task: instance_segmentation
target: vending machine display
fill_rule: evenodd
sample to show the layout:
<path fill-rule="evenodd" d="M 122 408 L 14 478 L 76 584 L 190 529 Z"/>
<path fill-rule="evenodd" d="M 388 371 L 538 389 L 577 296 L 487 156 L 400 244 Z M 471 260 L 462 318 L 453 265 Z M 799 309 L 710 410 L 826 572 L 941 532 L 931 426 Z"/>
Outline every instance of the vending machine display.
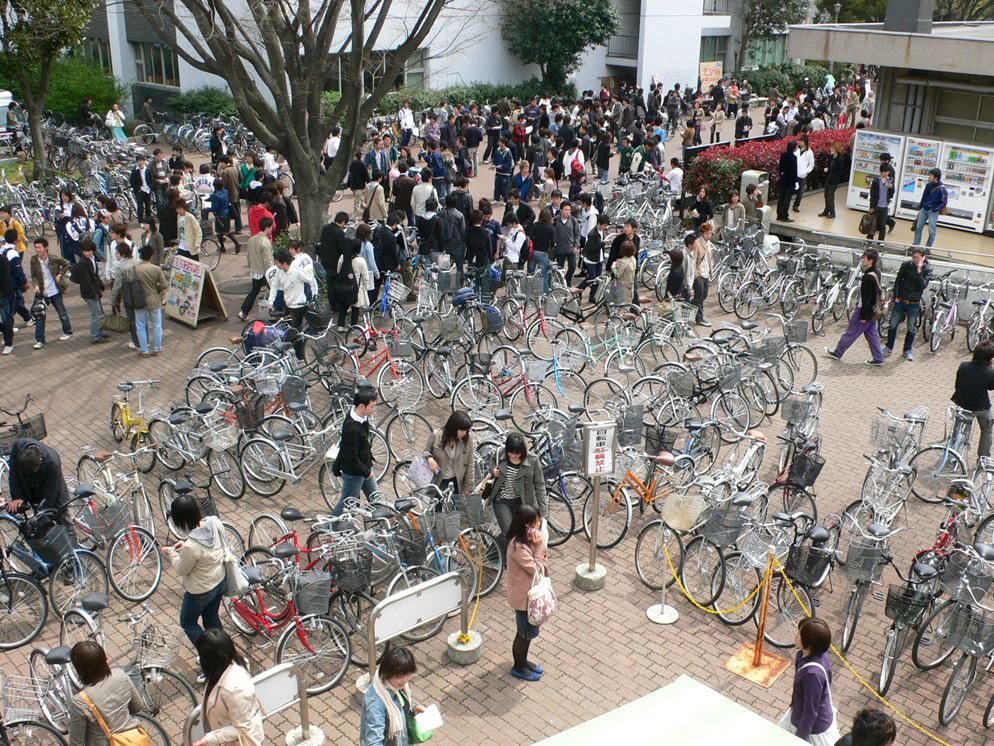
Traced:
<path fill-rule="evenodd" d="M 943 181 L 948 191 L 947 213 L 939 218 L 940 224 L 966 228 L 979 232 L 983 230 L 991 192 L 992 166 L 994 162 L 994 151 L 972 145 L 961 145 L 953 143 L 943 143 L 939 167 L 943 173 Z"/>
<path fill-rule="evenodd" d="M 865 210 L 869 207 L 870 184 L 879 174 L 880 154 L 886 152 L 891 155 L 896 174 L 901 174 L 901 162 L 904 151 L 905 136 L 862 129 L 856 131 L 853 149 L 851 171 L 846 203 L 848 207 Z M 896 199 L 891 202 L 892 213 L 896 208 Z"/>
<path fill-rule="evenodd" d="M 939 166 L 941 141 L 931 140 L 907 136 L 903 160 L 903 170 L 898 182 L 897 199 L 897 216 L 912 219 L 917 218 L 918 208 L 925 185 L 928 181 L 928 171 Z"/>

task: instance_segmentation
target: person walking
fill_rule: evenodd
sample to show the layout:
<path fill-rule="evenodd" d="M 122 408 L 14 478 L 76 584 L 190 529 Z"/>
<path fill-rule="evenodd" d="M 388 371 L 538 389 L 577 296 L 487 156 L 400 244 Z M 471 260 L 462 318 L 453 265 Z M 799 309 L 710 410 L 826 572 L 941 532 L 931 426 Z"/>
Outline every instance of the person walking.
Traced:
<path fill-rule="evenodd" d="M 777 208 L 777 220 L 783 222 L 793 222 L 789 215 L 790 203 L 796 189 L 798 174 L 798 160 L 795 154 L 797 142 L 792 140 L 787 143 L 787 148 L 781 155 L 779 161 L 779 180 Z"/>
<path fill-rule="evenodd" d="M 457 410 L 450 415 L 442 428 L 435 429 L 430 435 L 424 455 L 430 468 L 435 472 L 435 482 L 442 490 L 451 486 L 456 494 L 470 493 L 477 483 L 475 465 L 475 440 L 471 432 L 472 419 L 465 411 Z"/>
<path fill-rule="evenodd" d="M 0 251 L 0 334 L 2 334 L 3 346 L 0 355 L 10 355 L 13 351 L 13 309 L 15 302 L 16 294 L 10 261 L 7 257 L 5 252 Z"/>
<path fill-rule="evenodd" d="M 423 708 L 417 705 L 412 696 L 409 682 L 417 671 L 416 661 L 410 650 L 404 647 L 396 647 L 388 643 L 377 664 L 375 672 L 364 697 L 360 723 L 360 746 L 409 746 L 408 718 L 412 715 L 422 712 Z"/>
<path fill-rule="evenodd" d="M 126 142 L 127 138 L 123 129 L 126 118 L 126 116 L 117 103 L 114 103 L 106 114 L 104 123 L 110 130 L 112 136 L 119 142 Z"/>
<path fill-rule="evenodd" d="M 514 157 L 505 138 L 501 138 L 499 144 L 492 157 L 492 162 L 495 169 L 494 202 L 507 201 L 511 185 L 511 181 L 514 164 Z"/>
<path fill-rule="evenodd" d="M 873 214 L 874 219 L 867 237 L 872 238 L 873 231 L 877 232 L 879 241 L 884 241 L 891 219 L 889 213 L 889 205 L 894 193 L 893 178 L 891 174 L 891 168 L 887 163 L 882 163 L 879 168 L 879 176 L 872 181 L 870 189 L 870 203 L 869 211 Z"/>
<path fill-rule="evenodd" d="M 110 734 L 119 734 L 141 727 L 143 722 L 134 716 L 147 710 L 144 699 L 140 696 L 127 672 L 122 668 L 110 668 L 104 647 L 92 640 L 85 640 L 74 644 L 70 652 L 70 660 L 83 688 L 70 698 L 68 710 L 69 722 L 68 746 L 108 746 Z"/>
<path fill-rule="evenodd" d="M 68 261 L 58 256 L 53 257 L 49 255 L 48 242 L 44 237 L 39 237 L 34 240 L 35 255 L 30 259 L 30 273 L 36 296 L 44 299 L 45 306 L 54 306 L 58 314 L 62 327 L 62 334 L 59 338 L 60 342 L 67 340 L 74 336 L 69 316 L 64 304 L 63 295 L 68 288 L 71 267 Z M 46 346 L 45 331 L 45 314 L 36 319 L 34 349 L 41 349 Z"/>
<path fill-rule="evenodd" d="M 163 294 L 168 286 L 163 270 L 156 264 L 151 261 L 154 255 L 153 248 L 146 246 L 140 249 L 141 260 L 133 270 L 135 278 L 141 283 L 144 293 L 145 305 L 135 308 L 135 320 L 140 349 L 139 356 L 144 357 L 161 354 L 163 331 Z M 152 338 L 150 347 L 148 327 L 151 322 Z"/>
<path fill-rule="evenodd" d="M 980 431 L 977 453 L 979 458 L 991 456 L 992 434 L 992 418 L 990 397 L 988 392 L 994 388 L 994 369 L 991 364 L 994 354 L 994 343 L 986 339 L 978 344 L 972 354 L 972 360 L 960 363 L 955 377 L 954 392 L 951 399 L 957 406 L 972 413 L 976 418 Z"/>
<path fill-rule="evenodd" d="M 218 175 L 223 183 L 228 195 L 230 210 L 230 215 L 234 222 L 234 232 L 239 233 L 242 229 L 242 223 L 240 202 L 241 198 L 240 173 L 238 169 L 234 164 L 234 158 L 230 152 L 220 158 L 220 171 Z M 236 242 L 236 254 L 239 249 Z"/>
<path fill-rule="evenodd" d="M 529 661 L 528 656 L 531 641 L 538 637 L 540 628 L 528 621 L 528 593 L 536 576 L 548 576 L 547 562 L 548 552 L 542 533 L 543 515 L 533 505 L 521 504 L 516 507 L 509 525 L 504 533 L 507 547 L 507 573 L 506 578 L 507 600 L 515 615 L 516 632 L 512 645 L 513 664 L 511 671 L 512 676 L 529 682 L 538 681 L 544 672 L 543 667 Z"/>
<path fill-rule="evenodd" d="M 610 223 L 610 217 L 606 214 L 598 214 L 595 219 L 597 224 L 587 234 L 581 253 L 585 270 L 585 277 L 578 287 L 574 290 L 578 297 L 582 297 L 582 292 L 586 287 L 591 287 L 590 296 L 590 302 L 594 304 L 596 290 L 603 266 L 605 241 Z"/>
<path fill-rule="evenodd" d="M 942 170 L 933 167 L 928 173 L 928 182 L 925 186 L 919 205 L 919 212 L 916 218 L 914 244 L 920 246 L 924 228 L 927 223 L 929 231 L 927 246 L 932 247 L 936 238 L 938 217 L 946 210 L 948 199 L 948 191 L 942 181 Z"/>
<path fill-rule="evenodd" d="M 244 322 L 252 311 L 258 295 L 266 284 L 265 275 L 273 264 L 273 252 L 272 243 L 269 238 L 269 231 L 272 226 L 273 218 L 265 217 L 260 220 L 260 231 L 250 237 L 246 244 L 246 257 L 250 276 L 252 283 L 242 303 L 237 317 Z"/>
<path fill-rule="evenodd" d="M 820 618 L 806 617 L 799 621 L 795 643 L 799 649 L 795 658 L 795 670 L 790 707 L 779 723 L 780 727 L 813 746 L 834 746 L 840 736 L 831 692 L 832 680 L 832 668 L 830 660 L 830 652 L 832 637 L 828 624 Z"/>
<path fill-rule="evenodd" d="M 523 436 L 518 433 L 509 433 L 505 440 L 504 457 L 493 472 L 494 480 L 490 489 L 494 513 L 500 527 L 501 536 L 506 536 L 516 509 L 523 504 L 534 507 L 543 516 L 548 515 L 548 501 L 542 467 L 536 454 L 529 453 Z"/>
<path fill-rule="evenodd" d="M 203 737 L 194 742 L 191 746 L 220 746 L 227 744 L 242 746 L 263 746 L 265 739 L 262 712 L 255 687 L 243 656 L 238 652 L 231 637 L 220 628 L 212 628 L 204 631 L 196 643 L 200 667 L 206 683 L 202 705 L 205 733 Z"/>
<path fill-rule="evenodd" d="M 903 354 L 908 361 L 913 360 L 912 348 L 916 334 L 916 324 L 924 291 L 931 278 L 931 267 L 925 258 L 927 250 L 917 246 L 913 249 L 911 258 L 902 263 L 896 276 L 893 294 L 894 301 L 892 306 L 887 341 L 884 348 L 884 355 L 888 356 L 892 353 L 899 325 L 906 320 L 906 331 L 903 350 Z"/>
<path fill-rule="evenodd" d="M 871 360 L 865 362 L 869 365 L 882 365 L 884 356 L 879 337 L 878 322 L 874 315 L 881 293 L 881 276 L 879 268 L 879 253 L 874 249 L 866 249 L 861 258 L 863 272 L 860 288 L 860 302 L 854 310 L 848 327 L 834 348 L 825 347 L 828 355 L 836 360 L 841 360 L 845 352 L 861 334 L 866 337 L 872 356 Z"/>
<path fill-rule="evenodd" d="M 709 290 L 710 276 L 714 266 L 713 249 L 711 241 L 713 234 L 713 224 L 709 222 L 701 225 L 699 237 L 689 233 L 684 240 L 685 246 L 691 260 L 684 270 L 688 276 L 686 283 L 691 288 L 690 297 L 691 303 L 697 307 L 696 324 L 708 327 L 712 324 L 705 319 L 703 309 Z"/>
<path fill-rule="evenodd" d="M 141 154 L 136 157 L 136 166 L 131 172 L 129 178 L 129 184 L 136 201 L 138 219 L 140 223 L 151 214 L 151 204 L 153 177 L 147 161 L 147 155 Z"/>
<path fill-rule="evenodd" d="M 579 223 L 572 213 L 572 204 L 565 201 L 560 205 L 560 212 L 554 223 L 555 233 L 555 255 L 557 264 L 561 269 L 566 266 L 565 277 L 566 286 L 569 287 L 576 269 L 576 258 L 579 251 L 582 234 Z"/>
<path fill-rule="evenodd" d="M 199 502 L 190 494 L 175 497 L 170 506 L 170 519 L 177 529 L 188 534 L 186 539 L 161 548 L 162 555 L 170 561 L 175 572 L 180 576 L 184 590 L 179 617 L 180 625 L 192 644 L 196 645 L 205 628 L 222 628 L 218 612 L 226 585 L 225 572 L 223 561 L 226 553 L 221 522 L 216 516 L 203 516 Z"/>
<path fill-rule="evenodd" d="M 99 276 L 95 254 L 96 249 L 92 240 L 86 239 L 81 244 L 82 257 L 71 270 L 70 280 L 80 286 L 80 293 L 88 308 L 90 315 L 90 343 L 101 343 L 109 340 L 109 336 L 100 329 L 100 319 L 103 314 L 101 299 L 105 288 L 103 281 Z"/>
<path fill-rule="evenodd" d="M 344 420 L 337 454 L 332 465 L 333 474 L 342 480 L 342 492 L 339 500 L 332 511 L 332 515 L 337 516 L 341 514 L 347 499 L 358 498 L 361 489 L 368 500 L 379 491 L 377 481 L 372 475 L 374 462 L 370 442 L 370 418 L 375 412 L 378 398 L 375 390 L 371 388 L 360 388 L 354 395 L 352 408 Z"/>
<path fill-rule="evenodd" d="M 842 144 L 834 141 L 831 145 L 831 155 L 828 165 L 823 169 L 826 176 L 826 183 L 824 193 L 825 204 L 824 211 L 817 216 L 832 218 L 836 218 L 835 194 L 839 184 L 843 183 L 847 180 L 849 171 L 847 159 L 844 154 Z"/>

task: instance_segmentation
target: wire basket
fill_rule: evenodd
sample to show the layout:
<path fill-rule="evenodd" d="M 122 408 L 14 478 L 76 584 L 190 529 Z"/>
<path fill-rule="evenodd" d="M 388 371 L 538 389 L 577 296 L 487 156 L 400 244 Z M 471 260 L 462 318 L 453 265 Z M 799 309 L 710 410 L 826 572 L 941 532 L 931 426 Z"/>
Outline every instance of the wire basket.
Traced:
<path fill-rule="evenodd" d="M 810 586 L 816 585 L 823 577 L 833 558 L 833 552 L 828 548 L 805 542 L 797 545 L 792 545 L 789 550 L 785 567 L 788 576 L 799 583 Z"/>
<path fill-rule="evenodd" d="M 674 322 L 681 323 L 690 323 L 692 319 L 696 318 L 697 311 L 697 307 L 688 303 L 678 301 L 674 301 L 671 305 L 671 311 Z"/>
<path fill-rule="evenodd" d="M 332 577 L 329 573 L 318 570 L 306 570 L 299 573 L 294 599 L 298 613 L 302 615 L 315 614 L 327 614 L 329 609 L 332 585 Z M 335 569 L 336 583 L 339 575 L 338 564 L 336 558 Z"/>
<path fill-rule="evenodd" d="M 347 592 L 355 592 L 368 590 L 372 583 L 373 554 L 368 547 L 346 541 L 334 547 L 332 554 L 332 575 L 334 588 Z"/>
<path fill-rule="evenodd" d="M 14 442 L 20 438 L 31 438 L 42 441 L 47 435 L 47 429 L 43 413 L 28 418 L 23 424 L 15 423 L 10 427 L 0 434 L 0 454 L 8 454 Z"/>
<path fill-rule="evenodd" d="M 719 387 L 722 391 L 727 391 L 735 389 L 741 382 L 742 378 L 742 367 L 738 365 L 724 365 L 718 367 L 715 372 Z"/>
<path fill-rule="evenodd" d="M 168 666 L 177 659 L 181 647 L 176 634 L 159 630 L 154 627 L 150 627 L 141 633 L 139 640 L 138 659 L 138 667 L 164 667 Z"/>
<path fill-rule="evenodd" d="M 904 442 L 906 430 L 902 423 L 883 417 L 878 417 L 871 422 L 870 437 L 871 445 L 881 449 L 899 449 Z"/>
<path fill-rule="evenodd" d="M 560 345 L 557 349 L 556 359 L 560 369 L 578 372 L 591 360 L 584 351 L 571 347 Z"/>
<path fill-rule="evenodd" d="M 733 505 L 730 501 L 715 507 L 708 516 L 700 532 L 703 536 L 722 548 L 731 547 L 735 544 L 745 525 L 746 517 L 740 506 Z"/>
<path fill-rule="evenodd" d="M 768 361 L 772 361 L 777 359 L 783 354 L 786 345 L 786 341 L 785 337 L 780 336 L 776 337 L 768 337 L 755 344 L 749 353 L 753 357 Z"/>
<path fill-rule="evenodd" d="M 643 420 L 644 410 L 644 405 L 633 405 L 620 409 L 618 420 L 618 445 L 623 446 L 635 446 L 640 444 L 642 440 L 644 424 Z"/>
<path fill-rule="evenodd" d="M 417 535 L 410 541 L 398 541 L 398 551 L 400 558 L 404 565 L 409 566 L 416 566 L 424 563 L 426 555 L 426 549 L 424 543 L 424 533 L 419 531 Z"/>
<path fill-rule="evenodd" d="M 989 574 L 986 566 L 983 562 L 977 561 L 969 554 L 963 551 L 955 551 L 948 557 L 940 579 L 942 589 L 952 599 L 967 604 L 975 603 L 983 598 L 991 587 L 994 578 Z"/>
<path fill-rule="evenodd" d="M 888 588 L 885 606 L 885 616 L 901 624 L 912 626 L 917 625 L 924 611 L 929 605 L 931 597 L 928 593 L 921 591 L 907 585 L 899 585 L 891 584 Z"/>
<path fill-rule="evenodd" d="M 239 435 L 238 429 L 235 423 L 221 418 L 221 421 L 209 427 L 204 434 L 204 442 L 210 450 L 219 451 L 227 450 L 232 447 L 237 443 Z"/>
<path fill-rule="evenodd" d="M 672 393 L 678 396 L 685 398 L 692 396 L 696 388 L 696 375 L 691 371 L 675 371 L 666 374 L 665 379 Z"/>
<path fill-rule="evenodd" d="M 647 425 L 645 429 L 645 436 L 646 452 L 653 455 L 657 454 L 664 451 L 671 452 L 674 450 L 679 433 L 673 428 L 668 428 L 663 426 L 651 425 Z"/>
<path fill-rule="evenodd" d="M 498 308 L 491 306 L 484 306 L 484 333 L 489 334 L 500 334 L 503 328 L 504 321 L 502 313 Z"/>
<path fill-rule="evenodd" d="M 413 344 L 408 340 L 401 339 L 391 334 L 387 339 L 387 347 L 391 356 L 395 358 L 403 359 L 410 358 L 414 356 Z"/>
<path fill-rule="evenodd" d="M 857 537 L 851 541 L 847 555 L 845 568 L 847 576 L 854 581 L 877 582 L 882 574 L 884 563 L 882 559 L 885 549 L 884 542 L 867 540 Z"/>
<path fill-rule="evenodd" d="M 423 514 L 422 519 L 426 529 L 430 529 L 435 542 L 441 542 L 456 541 L 463 528 L 463 518 L 459 512 L 436 509 L 429 509 Z"/>
<path fill-rule="evenodd" d="M 389 285 L 388 296 L 390 300 L 396 303 L 404 303 L 410 293 L 410 289 L 400 281 L 396 280 L 391 280 Z"/>
<path fill-rule="evenodd" d="M 789 395 L 782 400 L 781 405 L 781 410 L 785 421 L 795 425 L 799 425 L 806 421 L 814 413 L 815 407 L 814 401 L 802 395 Z"/>
<path fill-rule="evenodd" d="M 38 720 L 42 718 L 41 703 L 43 695 L 41 682 L 33 677 L 13 675 L 5 675 L 0 678 L 0 704 L 2 708 L 3 722 L 10 723 L 23 720 Z"/>
<path fill-rule="evenodd" d="M 781 559 L 788 553 L 791 544 L 790 540 L 784 532 L 773 532 L 766 529 L 757 529 L 747 534 L 739 544 L 741 552 L 752 565 L 757 568 L 766 568 L 768 564 L 768 555 L 771 550 L 776 558 Z"/>
<path fill-rule="evenodd" d="M 267 372 L 253 379 L 256 391 L 260 394 L 264 396 L 274 397 L 279 394 L 281 385 L 279 377 L 272 375 Z"/>
<path fill-rule="evenodd" d="M 791 463 L 788 478 L 789 482 L 805 487 L 811 487 L 817 479 L 825 464 L 825 459 L 817 453 L 797 453 Z"/>
<path fill-rule="evenodd" d="M 439 272 L 437 276 L 437 289 L 440 294 L 454 293 L 461 289 L 463 282 L 463 278 L 461 273 L 456 269 L 444 272 Z"/>
<path fill-rule="evenodd" d="M 297 376 L 288 376 L 282 387 L 283 398 L 287 402 L 305 402 L 307 398 L 307 386 L 306 381 L 303 377 Z"/>
<path fill-rule="evenodd" d="M 518 291 L 530 298 L 537 298 L 543 295 L 544 291 L 544 279 L 541 273 L 536 274 L 523 277 L 518 280 Z"/>
<path fill-rule="evenodd" d="M 459 513 L 462 517 L 464 526 L 473 527 L 483 526 L 489 522 L 489 517 L 481 495 L 475 494 L 455 494 L 452 499 L 455 506 Z"/>
<path fill-rule="evenodd" d="M 428 285 L 422 285 L 419 289 L 417 303 L 417 307 L 435 309 L 439 304 L 441 295 L 438 290 Z"/>
<path fill-rule="evenodd" d="M 95 510 L 92 506 L 88 506 L 81 517 L 84 524 L 90 528 L 94 534 L 103 540 L 108 541 L 131 525 L 131 512 L 129 506 L 122 500 L 118 500 Z"/>
<path fill-rule="evenodd" d="M 547 297 L 544 301 L 544 316 L 552 318 L 556 317 L 560 314 L 562 307 L 562 303 L 556 299 Z"/>
<path fill-rule="evenodd" d="M 808 340 L 808 332 L 809 328 L 807 320 L 792 320 L 784 323 L 784 332 L 787 342 L 794 344 L 802 344 Z"/>
<path fill-rule="evenodd" d="M 956 606 L 951 617 L 948 635 L 948 642 L 954 647 L 969 655 L 978 656 L 985 656 L 994 646 L 994 613 L 963 603 Z"/>
<path fill-rule="evenodd" d="M 529 360 L 526 365 L 526 376 L 529 383 L 539 383 L 544 380 L 549 369 L 549 363 L 543 360 Z"/>
<path fill-rule="evenodd" d="M 75 547 L 75 542 L 72 535 L 66 526 L 60 525 L 54 525 L 47 531 L 43 537 L 26 539 L 29 546 L 44 562 L 51 566 L 55 566 L 69 555 Z"/>
<path fill-rule="evenodd" d="M 664 499 L 661 511 L 661 515 L 666 524 L 674 530 L 683 532 L 690 531 L 698 524 L 701 515 L 709 506 L 703 495 L 696 492 L 678 492 L 672 493 Z"/>
<path fill-rule="evenodd" d="M 452 313 L 440 317 L 439 321 L 442 338 L 449 341 L 453 341 L 458 339 L 464 335 L 466 328 L 464 319 L 457 314 Z"/>

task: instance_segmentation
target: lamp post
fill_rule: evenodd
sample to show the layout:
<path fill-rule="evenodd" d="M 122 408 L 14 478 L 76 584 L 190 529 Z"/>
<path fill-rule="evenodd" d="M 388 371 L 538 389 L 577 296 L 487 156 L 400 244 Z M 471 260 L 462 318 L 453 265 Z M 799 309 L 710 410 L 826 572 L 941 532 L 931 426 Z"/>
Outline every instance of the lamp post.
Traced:
<path fill-rule="evenodd" d="M 833 5 L 834 17 L 834 24 L 837 25 L 840 12 L 842 8 L 841 3 L 837 2 Z M 834 75 L 834 60 L 830 60 L 829 68 L 830 74 Z"/>

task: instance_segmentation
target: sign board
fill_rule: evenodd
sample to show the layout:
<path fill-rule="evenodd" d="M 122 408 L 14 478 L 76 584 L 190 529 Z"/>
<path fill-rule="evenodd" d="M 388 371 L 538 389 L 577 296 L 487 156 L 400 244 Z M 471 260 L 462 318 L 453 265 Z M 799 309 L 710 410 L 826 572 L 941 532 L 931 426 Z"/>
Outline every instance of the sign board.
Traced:
<path fill-rule="evenodd" d="M 585 476 L 590 477 L 614 474 L 614 455 L 616 446 L 617 428 L 617 422 L 612 420 L 589 423 L 583 424 L 582 445 L 582 470 Z"/>
<path fill-rule="evenodd" d="M 373 628 L 377 646 L 401 634 L 442 616 L 457 611 L 461 608 L 463 599 L 463 587 L 457 571 L 424 582 L 386 598 L 378 604 L 375 610 Z"/>
<path fill-rule="evenodd" d="M 706 92 L 723 78 L 723 65 L 722 61 L 715 61 L 711 62 L 699 62 L 699 75 L 701 82 L 700 87 L 702 91 Z"/>
<path fill-rule="evenodd" d="M 169 276 L 166 298 L 165 314 L 195 328 L 200 321 L 217 316 L 228 318 L 219 291 L 208 268 L 204 264 L 182 256 L 174 256 Z"/>

